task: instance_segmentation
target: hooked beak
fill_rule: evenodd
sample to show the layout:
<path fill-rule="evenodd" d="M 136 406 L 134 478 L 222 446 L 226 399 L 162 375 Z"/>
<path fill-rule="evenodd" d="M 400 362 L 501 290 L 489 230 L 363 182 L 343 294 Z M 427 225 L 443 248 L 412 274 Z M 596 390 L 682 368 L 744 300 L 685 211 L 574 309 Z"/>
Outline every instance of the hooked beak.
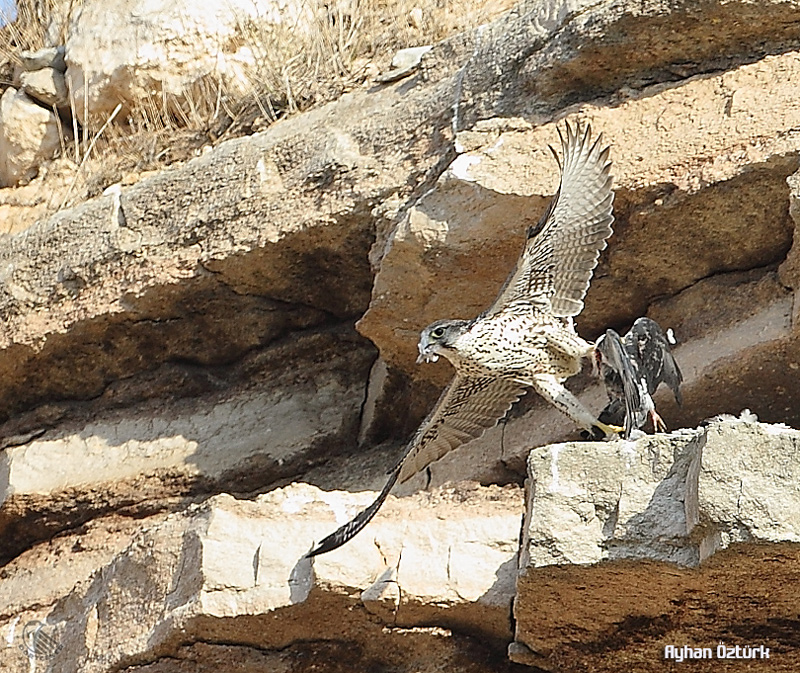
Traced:
<path fill-rule="evenodd" d="M 440 358 L 437 354 L 430 351 L 427 343 L 424 347 L 421 341 L 418 345 L 418 349 L 420 354 L 416 360 L 416 364 L 420 364 L 424 362 L 435 362 Z"/>

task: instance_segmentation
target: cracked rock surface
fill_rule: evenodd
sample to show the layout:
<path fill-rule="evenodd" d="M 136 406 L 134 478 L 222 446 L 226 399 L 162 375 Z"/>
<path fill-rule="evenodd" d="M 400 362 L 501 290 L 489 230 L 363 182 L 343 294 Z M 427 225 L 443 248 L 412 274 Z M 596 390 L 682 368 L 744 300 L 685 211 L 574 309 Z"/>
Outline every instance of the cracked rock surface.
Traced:
<path fill-rule="evenodd" d="M 102 671 L 172 655 L 176 647 L 195 642 L 227 643 L 283 653 L 295 643 L 351 642 L 357 632 L 364 650 L 350 656 L 389 665 L 436 647 L 429 640 L 449 643 L 435 654 L 437 666 L 456 659 L 460 639 L 510 671 L 510 664 L 503 664 L 497 648 L 511 637 L 510 611 L 513 594 L 522 499 L 520 488 L 468 486 L 391 501 L 372 531 L 338 551 L 311 561 L 303 555 L 340 517 L 365 504 L 373 494 L 327 493 L 306 484 L 295 484 L 248 501 L 221 495 L 153 522 L 104 568 L 85 580 L 46 617 L 57 629 L 63 648 L 51 663 L 52 671 Z M 107 557 L 97 557 L 95 563 L 107 563 Z M 465 635 L 452 639 L 452 630 Z M 390 642 L 381 645 L 384 631 Z M 414 525 L 401 525 L 413 517 Z"/>
<path fill-rule="evenodd" d="M 781 625 L 796 623 L 798 594 L 795 583 L 800 569 L 800 432 L 787 427 L 757 423 L 746 413 L 739 419 L 717 420 L 704 427 L 627 442 L 557 444 L 532 450 L 529 460 L 528 500 L 520 554 L 520 570 L 515 601 L 516 637 L 509 650 L 512 660 L 550 670 L 579 670 L 586 666 L 598 666 L 595 652 L 603 651 L 601 670 L 619 670 L 636 661 L 638 671 L 660 670 L 666 645 L 716 646 L 718 642 L 770 647 L 781 671 L 796 660 L 796 633 L 789 636 Z M 714 670 L 719 661 L 706 661 L 700 670 Z"/>
<path fill-rule="evenodd" d="M 411 76 L 282 120 L 261 134 L 225 142 L 203 155 L 2 238 L 0 269 L 0 670 L 27 671 L 40 663 L 30 629 L 38 628 L 52 671 L 177 673 L 225 670 L 335 673 L 358 670 L 393 673 L 664 670 L 665 645 L 764 644 L 772 649 L 769 671 L 798 671 L 798 455 L 800 342 L 797 327 L 800 257 L 794 236 L 800 216 L 800 4 L 794 0 L 751 2 L 527 0 L 496 21 L 433 46 Z M 685 382 L 681 408 L 667 395 L 656 395 L 659 411 L 674 433 L 627 442 L 579 443 L 571 421 L 529 393 L 502 423 L 395 490 L 376 520 L 350 544 L 311 563 L 301 557 L 317 541 L 368 503 L 451 373 L 446 364 L 415 366 L 418 331 L 436 318 L 473 318 L 491 302 L 519 254 L 526 225 L 536 221 L 557 187 L 557 167 L 548 149 L 562 120 L 590 122 L 612 147 L 616 221 L 576 327 L 589 340 L 609 326 L 623 332 L 641 314 L 674 329 Z M 606 396 L 588 371 L 568 383 L 588 408 L 600 411 Z M 716 660 L 692 664 L 698 670 L 735 670 Z M 748 408 L 755 416 L 704 422 Z"/>

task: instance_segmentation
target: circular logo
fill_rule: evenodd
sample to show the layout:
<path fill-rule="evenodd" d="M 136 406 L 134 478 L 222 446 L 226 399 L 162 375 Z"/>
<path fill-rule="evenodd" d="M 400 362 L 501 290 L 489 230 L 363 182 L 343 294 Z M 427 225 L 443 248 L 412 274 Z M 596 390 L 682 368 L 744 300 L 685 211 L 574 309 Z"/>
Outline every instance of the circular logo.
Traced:
<path fill-rule="evenodd" d="M 62 648 L 60 641 L 60 633 L 57 625 L 48 624 L 35 620 L 25 624 L 22 631 L 20 649 L 31 659 L 40 659 L 44 660 L 53 658 Z"/>

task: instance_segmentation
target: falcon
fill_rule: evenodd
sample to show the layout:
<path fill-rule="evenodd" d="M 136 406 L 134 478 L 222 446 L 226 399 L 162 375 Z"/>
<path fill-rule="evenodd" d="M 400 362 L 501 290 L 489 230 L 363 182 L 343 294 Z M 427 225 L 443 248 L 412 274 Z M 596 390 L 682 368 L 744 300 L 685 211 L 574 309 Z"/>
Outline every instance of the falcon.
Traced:
<path fill-rule="evenodd" d="M 421 331 L 418 364 L 444 357 L 455 367 L 454 377 L 406 447 L 375 502 L 322 541 L 308 556 L 313 556 L 336 549 L 357 534 L 372 519 L 397 481 L 402 483 L 460 445 L 481 436 L 486 429 L 494 426 L 530 387 L 596 437 L 610 436 L 623 429 L 600 422 L 562 384 L 581 370 L 583 358 L 593 358 L 594 345 L 582 339 L 575 331 L 571 319 L 580 313 L 599 255 L 612 231 L 613 222 L 609 148 L 601 146 L 601 134 L 593 141 L 590 127 L 577 124 L 574 130 L 567 122 L 564 134 L 559 130 L 564 164 L 550 147 L 562 172 L 558 191 L 537 224 L 529 228 L 521 256 L 493 304 L 474 320 L 438 320 Z"/>
<path fill-rule="evenodd" d="M 605 422 L 624 423 L 626 440 L 630 437 L 631 431 L 643 428 L 649 419 L 655 432 L 666 431 L 666 426 L 656 411 L 652 396 L 661 384 L 665 383 L 672 391 L 677 403 L 682 404 L 680 388 L 683 378 L 680 369 L 671 352 L 671 347 L 675 342 L 671 329 L 665 334 L 659 325 L 651 319 L 643 317 L 636 320 L 623 339 L 614 329 L 609 329 L 596 341 L 595 356 L 610 402 L 598 417 Z"/>

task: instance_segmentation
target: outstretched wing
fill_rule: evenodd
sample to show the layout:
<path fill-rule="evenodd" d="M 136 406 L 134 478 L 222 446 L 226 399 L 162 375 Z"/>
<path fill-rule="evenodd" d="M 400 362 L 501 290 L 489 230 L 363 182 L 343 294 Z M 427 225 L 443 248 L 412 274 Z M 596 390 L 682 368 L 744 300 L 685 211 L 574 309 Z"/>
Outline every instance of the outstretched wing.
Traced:
<path fill-rule="evenodd" d="M 602 134 L 593 142 L 590 125 L 584 128 L 578 123 L 574 130 L 568 123 L 564 134 L 559 130 L 564 158 L 559 189 L 537 226 L 529 228 L 525 247 L 514 270 L 487 314 L 497 312 L 512 302 L 538 295 L 549 296 L 553 315 L 562 317 L 575 316 L 583 310 L 583 301 L 601 250 L 606 247 L 606 240 L 612 233 L 613 216 L 609 148 L 601 148 Z"/>
<path fill-rule="evenodd" d="M 505 379 L 490 377 L 468 377 L 456 375 L 442 394 L 431 412 L 421 425 L 408 445 L 405 452 L 395 469 L 399 471 L 399 482 L 405 482 L 433 462 L 464 443 L 481 436 L 486 429 L 493 427 L 502 419 L 511 407 L 527 391 L 524 386 Z"/>
<path fill-rule="evenodd" d="M 412 438 L 398 463 L 392 470 L 384 488 L 372 504 L 326 538 L 306 556 L 313 556 L 333 550 L 344 544 L 361 531 L 375 515 L 397 481 L 404 482 L 447 453 L 464 443 L 481 436 L 485 430 L 496 425 L 525 391 L 525 387 L 507 380 L 488 377 L 467 377 L 456 375 L 441 395 L 436 405 Z"/>

